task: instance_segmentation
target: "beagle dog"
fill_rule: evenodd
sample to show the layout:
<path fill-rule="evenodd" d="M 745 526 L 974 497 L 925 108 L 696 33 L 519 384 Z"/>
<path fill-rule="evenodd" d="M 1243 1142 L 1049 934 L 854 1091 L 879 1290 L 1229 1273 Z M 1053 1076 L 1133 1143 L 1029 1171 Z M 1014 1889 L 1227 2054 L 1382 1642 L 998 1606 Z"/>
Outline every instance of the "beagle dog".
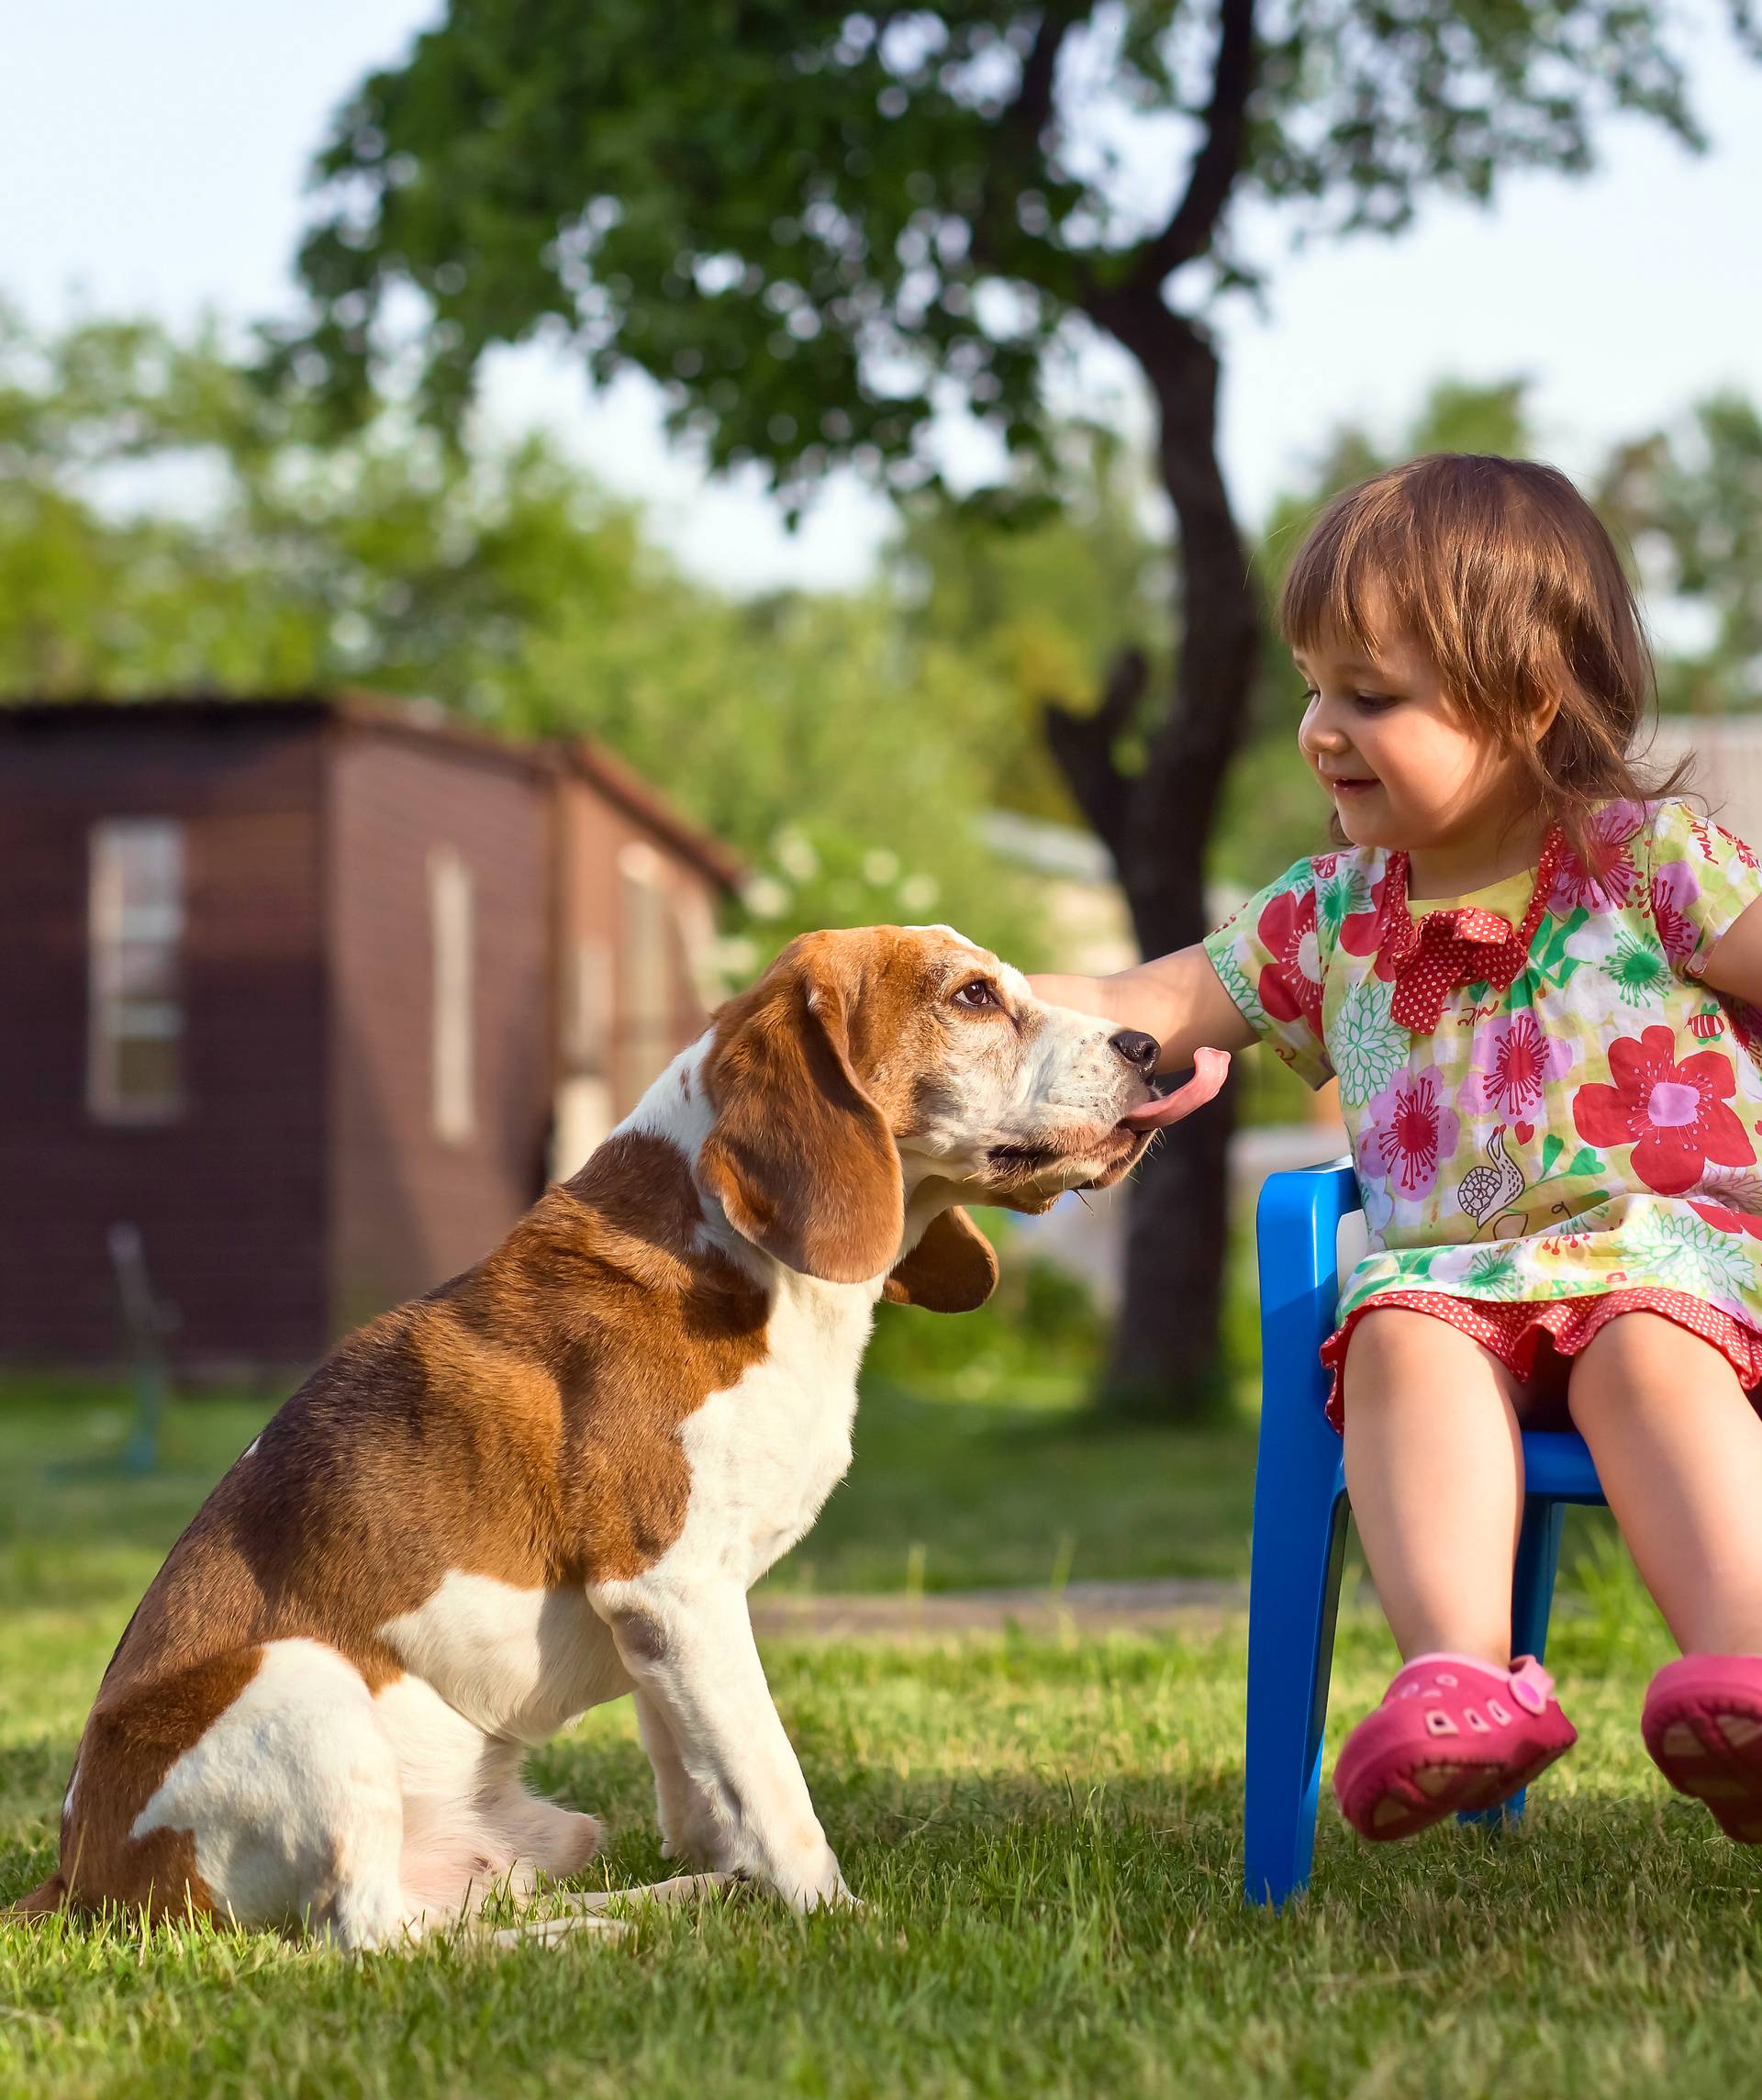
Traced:
<path fill-rule="evenodd" d="M 997 1264 L 962 1204 L 1045 1210 L 1065 1190 L 1113 1184 L 1138 1160 L 1152 1131 L 1216 1093 L 1227 1060 L 1211 1052 L 1178 1095 L 1154 1094 L 1154 1040 L 1032 999 L 1023 977 L 949 929 L 871 929 L 803 935 L 667 1069 L 573 1179 L 552 1188 L 478 1266 L 348 1336 L 283 1407 L 211 1493 L 137 1608 L 100 1685 L 61 1807 L 60 1869 L 19 1906 L 27 1914 L 112 1905 L 316 1929 L 348 1949 L 373 1949 L 473 1914 L 485 1891 L 579 1873 L 597 1850 L 599 1825 L 523 1787 L 522 1756 L 590 1706 L 632 1694 L 669 1851 L 708 1871 L 759 1879 L 804 1909 L 849 1896 L 766 1684 L 747 1611 L 747 1589 L 804 1535 L 850 1462 L 858 1366 L 879 1299 L 959 1312 L 988 1297 Z"/>

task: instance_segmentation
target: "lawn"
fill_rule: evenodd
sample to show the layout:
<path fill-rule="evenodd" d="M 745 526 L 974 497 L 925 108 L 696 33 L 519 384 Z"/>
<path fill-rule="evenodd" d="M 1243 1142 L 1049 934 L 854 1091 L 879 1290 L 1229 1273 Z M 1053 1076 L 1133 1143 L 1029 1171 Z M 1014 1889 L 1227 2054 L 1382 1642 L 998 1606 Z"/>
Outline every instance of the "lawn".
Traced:
<path fill-rule="evenodd" d="M 1504 1838 L 1447 1827 L 1404 1848 L 1364 1848 L 1324 1811 L 1312 1896 L 1278 1917 L 1240 1905 L 1241 1625 L 1186 1636 L 773 1644 L 766 1655 L 776 1695 L 863 1911 L 799 1921 L 757 1895 L 642 1921 L 632 1938 L 489 1954 L 457 1942 L 357 1962 L 264 1937 L 176 1928 L 0 1927 L 0 2094 L 1730 2094 L 1749 2084 L 1762 1941 L 1757 1865 L 1666 1790 L 1640 1750 L 1634 1719 L 1645 1676 L 1667 1648 L 1624 1565 L 1590 1529 L 1553 1657 L 1585 1742 L 1542 1786 L 1522 1833 Z M 1246 1432 L 1086 1428 L 1053 1388 L 1007 1402 L 980 1380 L 929 1381 L 913 1395 L 887 1384 L 864 1402 L 853 1473 L 803 1551 L 821 1589 L 898 1581 L 909 1566 L 941 1583 L 1240 1569 L 1246 1532 Z M 184 1404 L 173 1414 L 163 1475 L 147 1483 L 51 1478 L 50 1458 L 95 1454 L 120 1433 L 114 1397 L 70 1387 L 0 1393 L 0 1896 L 41 1874 L 76 1732 L 111 1644 L 176 1526 L 265 1411 L 246 1402 Z M 626 1706 L 603 1709 L 532 1760 L 539 1783 L 611 1819 L 610 1880 L 635 1882 L 662 1871 L 641 1749 Z M 1361 1613 L 1344 1625 L 1330 1735 L 1376 1696 L 1392 1659 L 1386 1636 Z"/>

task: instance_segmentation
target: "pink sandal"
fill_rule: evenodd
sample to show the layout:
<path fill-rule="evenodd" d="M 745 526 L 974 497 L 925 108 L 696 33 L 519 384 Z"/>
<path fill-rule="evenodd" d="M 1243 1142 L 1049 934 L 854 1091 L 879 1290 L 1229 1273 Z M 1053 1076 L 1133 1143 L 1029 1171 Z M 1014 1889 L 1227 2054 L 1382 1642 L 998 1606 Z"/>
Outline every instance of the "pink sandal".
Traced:
<path fill-rule="evenodd" d="M 1578 1735 L 1553 1696 L 1553 1680 L 1533 1658 L 1521 1658 L 1506 1671 L 1471 1658 L 1435 1652 L 1413 1659 L 1395 1676 L 1380 1706 L 1354 1728 L 1341 1752 L 1333 1775 L 1333 1788 L 1344 1818 L 1366 1838 L 1381 1841 L 1411 1836 L 1453 1814 L 1492 1807 L 1528 1784 L 1575 1743 Z"/>
<path fill-rule="evenodd" d="M 1647 1752 L 1675 1789 L 1704 1803 L 1726 1834 L 1739 1843 L 1762 1844 L 1762 1657 L 1698 1653 L 1687 1655 L 1659 1670 L 1648 1689 L 1641 1726 Z"/>

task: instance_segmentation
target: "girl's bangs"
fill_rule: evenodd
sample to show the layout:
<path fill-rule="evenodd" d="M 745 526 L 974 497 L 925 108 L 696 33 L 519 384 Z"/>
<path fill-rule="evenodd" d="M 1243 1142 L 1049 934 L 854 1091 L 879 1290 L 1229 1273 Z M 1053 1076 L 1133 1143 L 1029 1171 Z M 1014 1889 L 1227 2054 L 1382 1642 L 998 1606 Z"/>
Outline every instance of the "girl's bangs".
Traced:
<path fill-rule="evenodd" d="M 1279 606 L 1279 627 L 1287 646 L 1302 651 L 1341 636 L 1369 654 L 1390 638 L 1386 630 L 1415 635 L 1425 634 L 1433 624 L 1425 616 L 1425 594 L 1414 572 L 1413 519 L 1390 517 L 1387 505 L 1357 507 L 1344 497 L 1333 507 L 1300 549 L 1283 584 Z"/>

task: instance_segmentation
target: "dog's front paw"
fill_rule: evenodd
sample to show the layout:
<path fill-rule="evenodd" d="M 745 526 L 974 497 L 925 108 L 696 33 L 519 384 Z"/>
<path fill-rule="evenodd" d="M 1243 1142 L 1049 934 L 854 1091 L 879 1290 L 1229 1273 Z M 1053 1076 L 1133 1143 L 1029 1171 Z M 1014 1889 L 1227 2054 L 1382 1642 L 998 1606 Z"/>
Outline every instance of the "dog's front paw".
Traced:
<path fill-rule="evenodd" d="M 844 1880 L 837 1860 L 830 1848 L 823 1848 L 820 1858 L 773 1876 L 778 1890 L 796 1910 L 806 1913 L 820 1909 L 856 1910 L 862 1907 Z"/>

